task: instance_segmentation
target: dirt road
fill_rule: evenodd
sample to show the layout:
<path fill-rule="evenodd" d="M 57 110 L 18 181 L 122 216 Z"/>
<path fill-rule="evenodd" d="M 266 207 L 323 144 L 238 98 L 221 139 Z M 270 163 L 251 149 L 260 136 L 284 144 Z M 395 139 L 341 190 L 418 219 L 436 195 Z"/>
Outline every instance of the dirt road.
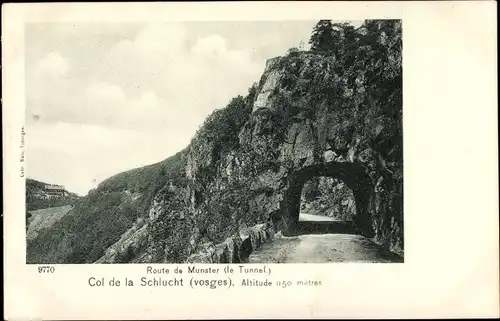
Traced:
<path fill-rule="evenodd" d="M 402 258 L 372 242 L 371 240 L 360 235 L 352 234 L 332 234 L 307 234 L 295 236 L 278 238 L 271 242 L 265 244 L 250 255 L 249 259 L 249 263 L 321 263 L 344 262 L 402 262 Z M 301 214 L 301 220 L 303 224 L 308 224 L 304 221 L 309 221 L 313 224 L 319 221 L 329 221 L 327 217 L 323 217 L 309 214 Z M 336 221 L 334 218 L 330 221 Z"/>
<path fill-rule="evenodd" d="M 385 250 L 368 239 L 360 235 L 344 234 L 318 234 L 314 235 L 303 235 L 292 237 L 282 237 L 264 245 L 259 249 L 252 253 L 249 258 L 249 263 L 321 263 L 344 262 L 398 262 L 403 261 L 394 254 Z"/>
<path fill-rule="evenodd" d="M 299 216 L 299 221 L 335 221 L 337 220 L 331 217 L 315 215 L 307 213 L 300 213 Z"/>

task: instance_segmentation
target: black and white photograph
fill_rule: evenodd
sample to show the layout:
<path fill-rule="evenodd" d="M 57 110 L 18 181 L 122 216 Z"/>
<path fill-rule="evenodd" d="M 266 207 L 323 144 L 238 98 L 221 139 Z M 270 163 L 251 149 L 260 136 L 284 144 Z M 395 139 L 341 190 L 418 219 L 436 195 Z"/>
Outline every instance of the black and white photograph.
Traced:
<path fill-rule="evenodd" d="M 196 2 L 12 3 L 2 5 L 2 97 L 4 280 L 4 320 L 97 320 L 324 319 L 363 318 L 382 319 L 499 318 L 499 284 L 497 2 L 481 1 L 247 1 Z"/>
<path fill-rule="evenodd" d="M 26 145 L 26 259 L 28 264 L 133 263 L 403 263 L 404 257 L 403 172 L 402 21 L 397 19 L 323 20 L 306 21 L 264 21 L 137 23 L 32 23 L 25 25 Z"/>

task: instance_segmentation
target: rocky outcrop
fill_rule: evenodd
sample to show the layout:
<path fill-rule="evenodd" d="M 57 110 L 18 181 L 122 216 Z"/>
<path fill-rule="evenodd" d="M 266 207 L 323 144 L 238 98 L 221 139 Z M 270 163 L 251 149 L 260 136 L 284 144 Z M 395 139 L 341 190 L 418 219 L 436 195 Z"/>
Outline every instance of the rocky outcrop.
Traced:
<path fill-rule="evenodd" d="M 155 198 L 151 226 L 169 226 L 155 230 L 152 242 L 157 250 L 157 260 L 171 262 L 189 260 L 193 261 L 225 262 L 236 252 L 243 251 L 234 244 L 244 243 L 243 237 L 235 242 L 233 236 L 244 226 L 267 224 L 286 235 L 298 220 L 301 188 L 306 181 L 317 176 L 329 176 L 340 180 L 352 190 L 356 204 L 356 215 L 354 222 L 359 232 L 394 252 L 403 253 L 402 158 L 401 105 L 392 105 L 390 115 L 375 95 L 366 97 L 366 84 L 359 79 L 349 89 L 341 75 L 332 71 L 335 59 L 317 54 L 303 53 L 292 57 L 279 57 L 270 61 L 255 91 L 241 101 L 239 107 L 230 110 L 232 118 L 225 118 L 223 112 L 208 120 L 194 138 L 187 152 L 185 179 L 182 183 L 169 183 Z M 224 132 L 209 132 L 219 130 L 235 117 L 239 117 L 239 123 Z M 189 256 L 200 251 L 206 254 Z"/>
<path fill-rule="evenodd" d="M 180 158 L 175 167 L 170 167 L 161 188 L 156 189 L 148 211 L 147 233 L 148 237 L 147 255 L 140 252 L 139 257 L 148 257 L 154 262 L 243 262 L 251 250 L 277 233 L 291 235 L 298 225 L 301 191 L 304 184 L 314 177 L 331 177 L 343 183 L 352 192 L 356 211 L 352 222 L 356 231 L 392 251 L 403 254 L 403 170 L 402 147 L 402 92 L 400 24 L 391 21 L 370 23 L 365 26 L 374 34 L 366 33 L 359 42 L 348 42 L 349 48 L 341 48 L 345 56 L 339 56 L 339 52 L 298 52 L 269 60 L 259 83 L 251 88 L 247 96 L 234 98 L 226 108 L 215 111 L 204 123 Z M 387 32 L 392 34 L 389 42 Z"/>

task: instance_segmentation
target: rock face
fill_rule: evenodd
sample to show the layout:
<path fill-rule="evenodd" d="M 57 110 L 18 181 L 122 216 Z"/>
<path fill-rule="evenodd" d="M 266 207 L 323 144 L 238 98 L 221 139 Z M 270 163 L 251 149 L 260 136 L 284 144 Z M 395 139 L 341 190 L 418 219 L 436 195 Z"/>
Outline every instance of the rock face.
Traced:
<path fill-rule="evenodd" d="M 249 226 L 264 224 L 261 228 L 269 231 L 256 238 L 264 240 L 280 230 L 285 236 L 293 229 L 298 219 L 302 186 L 308 180 L 317 176 L 332 177 L 341 181 L 352 191 L 355 200 L 356 214 L 353 220 L 358 232 L 393 251 L 403 254 L 403 165 L 402 158 L 401 99 L 388 103 L 374 94 L 368 95 L 365 88 L 369 86 L 361 77 L 349 85 L 340 73 L 334 72 L 335 58 L 307 52 L 270 60 L 258 86 L 252 88 L 247 97 L 234 99 L 226 109 L 214 113 L 199 131 L 186 151 L 185 175 L 174 181 L 168 182 L 156 195 L 149 213 L 149 252 L 154 262 L 178 262 L 202 260 L 226 262 L 238 252 L 240 257 L 245 237 L 233 237 Z M 397 82 L 396 95 L 401 95 L 401 84 Z M 253 241 L 253 247 L 261 241 Z"/>

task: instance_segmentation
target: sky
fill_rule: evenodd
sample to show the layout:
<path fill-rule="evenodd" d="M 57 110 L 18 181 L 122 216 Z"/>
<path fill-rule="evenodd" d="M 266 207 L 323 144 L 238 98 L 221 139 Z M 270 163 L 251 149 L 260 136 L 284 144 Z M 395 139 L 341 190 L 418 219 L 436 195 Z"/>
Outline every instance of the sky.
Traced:
<path fill-rule="evenodd" d="M 138 24 L 134 23 L 106 24 L 41 23 L 27 25 L 25 34 L 26 80 L 26 116 L 27 176 L 48 183 L 64 185 L 69 191 L 84 195 L 104 179 L 123 171 L 161 161 L 186 147 L 206 117 L 216 109 L 225 107 L 233 96 L 246 94 L 252 83 L 260 80 L 267 59 L 285 54 L 289 48 L 299 46 L 301 42 L 307 45 L 315 21 L 271 22 L 199 22 Z"/>

